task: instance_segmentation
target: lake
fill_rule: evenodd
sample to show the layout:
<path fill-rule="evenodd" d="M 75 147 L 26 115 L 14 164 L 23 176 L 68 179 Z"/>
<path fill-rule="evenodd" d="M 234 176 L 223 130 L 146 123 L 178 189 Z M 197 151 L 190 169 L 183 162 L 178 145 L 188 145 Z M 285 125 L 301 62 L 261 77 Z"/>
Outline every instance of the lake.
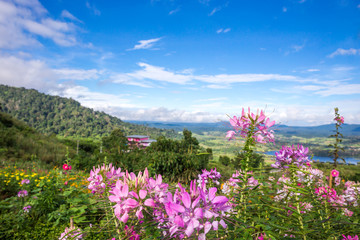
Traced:
<path fill-rule="evenodd" d="M 320 162 L 329 162 L 333 163 L 333 158 L 327 157 L 314 156 L 312 160 L 315 162 L 319 161 Z M 360 159 L 357 159 L 349 157 L 345 157 L 346 164 L 351 165 L 357 165 L 360 161 Z M 275 156 L 275 152 L 278 152 L 276 151 L 270 151 L 265 153 L 265 154 Z M 344 162 L 340 159 L 337 160 L 338 164 L 342 164 Z M 310 160 L 310 157 L 309 158 Z"/>

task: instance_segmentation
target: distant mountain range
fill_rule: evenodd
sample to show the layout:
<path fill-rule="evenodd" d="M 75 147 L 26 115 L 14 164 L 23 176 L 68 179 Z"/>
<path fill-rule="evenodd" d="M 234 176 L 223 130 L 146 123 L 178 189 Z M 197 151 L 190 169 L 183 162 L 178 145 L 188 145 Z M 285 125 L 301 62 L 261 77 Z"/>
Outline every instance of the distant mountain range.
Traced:
<path fill-rule="evenodd" d="M 185 128 L 195 133 L 200 134 L 204 132 L 217 131 L 227 131 L 232 129 L 228 122 L 206 123 L 190 123 L 162 122 L 140 121 L 128 121 L 132 123 L 145 125 L 151 127 L 167 129 L 173 129 L 178 132 L 183 130 Z M 304 137 L 325 137 L 330 135 L 334 133 L 335 128 L 335 124 L 326 124 L 328 125 L 312 126 L 307 127 L 305 126 L 298 126 L 276 125 L 272 129 L 277 133 L 285 135 L 290 135 Z M 341 127 L 341 133 L 345 136 L 360 136 L 360 124 L 343 124 Z"/>

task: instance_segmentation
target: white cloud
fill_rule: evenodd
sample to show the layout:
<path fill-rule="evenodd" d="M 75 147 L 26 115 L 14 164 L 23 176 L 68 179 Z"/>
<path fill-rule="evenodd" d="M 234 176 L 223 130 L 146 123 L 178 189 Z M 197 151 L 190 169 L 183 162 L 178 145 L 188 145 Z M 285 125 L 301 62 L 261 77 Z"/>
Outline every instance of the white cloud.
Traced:
<path fill-rule="evenodd" d="M 226 33 L 232 30 L 230 29 L 232 28 L 227 28 L 225 29 L 221 28 L 216 31 L 218 34 L 221 33 Z"/>
<path fill-rule="evenodd" d="M 360 94 L 360 84 L 344 84 L 344 83 L 340 85 L 330 86 L 323 90 L 315 92 L 318 94 L 323 96 L 338 95 L 345 95 L 356 94 Z"/>
<path fill-rule="evenodd" d="M 200 0 L 198 1 L 202 4 L 208 5 L 210 1 L 211 0 Z"/>
<path fill-rule="evenodd" d="M 144 81 L 141 82 L 131 77 L 126 74 L 113 74 L 113 75 L 109 77 L 108 81 L 119 84 L 131 85 L 141 87 L 147 88 L 151 88 L 153 87 L 151 84 Z"/>
<path fill-rule="evenodd" d="M 59 79 L 74 80 L 85 80 L 98 79 L 102 73 L 102 71 L 98 71 L 97 69 L 83 70 L 85 69 L 72 69 L 64 68 L 62 69 L 55 69 L 54 71 L 58 76 Z"/>
<path fill-rule="evenodd" d="M 195 104 L 190 106 L 191 108 L 196 110 L 198 111 L 202 111 L 207 110 L 212 111 L 214 109 L 223 109 L 225 104 L 223 103 L 225 102 L 208 102 L 210 103 L 199 104 Z"/>
<path fill-rule="evenodd" d="M 308 69 L 305 71 L 310 72 L 317 72 L 321 70 L 317 69 Z"/>
<path fill-rule="evenodd" d="M 170 11 L 169 14 L 170 15 L 172 15 L 180 11 L 180 8 L 179 7 L 175 9 Z"/>
<path fill-rule="evenodd" d="M 57 88 L 56 82 L 57 78 L 56 74 L 43 62 L 38 60 L 28 60 L 28 61 L 12 56 L 0 56 L 0 83 L 11 86 L 20 87 L 33 88 L 44 91 L 53 88 Z"/>
<path fill-rule="evenodd" d="M 307 91 L 316 91 L 325 89 L 327 87 L 316 85 L 305 85 L 303 86 L 299 86 L 293 88 L 304 90 Z"/>
<path fill-rule="evenodd" d="M 75 21 L 83 23 L 82 22 L 82 21 L 77 18 L 68 11 L 67 10 L 63 10 L 61 14 L 61 17 L 69 19 Z"/>
<path fill-rule="evenodd" d="M 222 9 L 222 7 L 216 7 L 209 13 L 209 16 L 215 15 L 214 14 Z"/>
<path fill-rule="evenodd" d="M 285 7 L 283 7 L 282 10 L 283 12 L 287 12 L 289 10 Z"/>
<path fill-rule="evenodd" d="M 143 40 L 137 41 L 140 43 L 136 45 L 131 49 L 127 49 L 130 50 L 147 49 L 152 48 L 155 44 L 157 42 L 163 38 L 157 38 L 153 39 Z"/>
<path fill-rule="evenodd" d="M 90 10 L 91 10 L 94 15 L 100 16 L 101 14 L 100 10 L 99 10 L 93 5 L 92 5 L 88 2 L 86 2 L 86 7 Z"/>
<path fill-rule="evenodd" d="M 226 85 L 221 85 L 213 84 L 209 84 L 211 85 L 207 85 L 206 87 L 212 89 L 230 89 L 230 86 Z"/>
<path fill-rule="evenodd" d="M 221 118 L 223 121 L 227 117 L 223 114 L 219 114 L 202 111 L 188 111 L 176 109 L 170 109 L 162 107 L 158 108 L 149 108 L 131 109 L 127 109 L 115 108 L 111 109 L 111 114 L 118 117 L 123 120 L 133 120 L 154 121 L 179 122 L 218 122 Z"/>
<path fill-rule="evenodd" d="M 339 55 L 345 56 L 346 55 L 360 55 L 360 49 L 353 49 L 355 48 L 346 49 L 338 48 L 335 52 L 331 53 L 328 57 L 332 58 Z"/>
<path fill-rule="evenodd" d="M 129 108 L 140 107 L 130 103 L 130 99 L 126 96 L 116 95 L 90 91 L 87 87 L 81 86 L 62 86 L 62 89 L 58 91 L 50 91 L 50 94 L 59 95 L 63 97 L 70 98 L 74 99 L 78 101 L 84 106 L 92 108 L 98 110 L 103 110 L 111 108 Z"/>
<path fill-rule="evenodd" d="M 207 75 L 197 75 L 193 74 L 193 70 L 190 71 L 186 70 L 176 72 L 169 70 L 167 70 L 163 67 L 155 66 L 145 63 L 141 62 L 137 64 L 143 69 L 128 73 L 118 73 L 118 77 L 109 80 L 115 83 L 122 83 L 124 84 L 148 80 L 171 83 L 178 84 L 192 84 L 194 80 L 212 84 L 207 86 L 209 88 L 228 88 L 228 85 L 234 83 L 257 82 L 273 80 L 284 81 L 294 81 L 299 79 L 294 76 L 289 75 L 271 74 L 229 74 Z"/>
<path fill-rule="evenodd" d="M 59 89 L 58 80 L 87 80 L 98 79 L 104 74 L 103 72 L 95 69 L 86 70 L 82 69 L 71 69 L 67 68 L 61 69 L 51 69 L 44 61 L 38 60 L 25 60 L 21 58 L 13 56 L 4 56 L 0 55 L 0 83 L 17 87 L 34 88 L 43 91 L 50 91 L 48 90 L 58 91 Z"/>
<path fill-rule="evenodd" d="M 298 52 L 304 48 L 305 44 L 301 45 L 293 45 L 292 47 L 296 53 L 297 52 Z"/>
<path fill-rule="evenodd" d="M 273 74 L 219 74 L 217 75 L 205 75 L 193 76 L 193 79 L 209 83 L 220 84 L 243 83 L 248 82 L 259 82 L 272 80 L 289 81 L 295 80 L 298 79 L 294 76 L 287 75 Z"/>
<path fill-rule="evenodd" d="M 191 75 L 183 74 L 177 74 L 173 72 L 166 70 L 162 67 L 152 66 L 152 65 L 141 62 L 137 64 L 144 69 L 140 70 L 139 70 L 132 73 L 127 73 L 127 76 L 131 77 L 131 78 L 140 80 L 144 79 L 148 79 L 157 81 L 173 83 L 180 84 L 184 84 L 188 83 L 191 79 Z"/>
<path fill-rule="evenodd" d="M 20 1 L 0 1 L 0 48 L 11 49 L 26 46 L 41 46 L 41 44 L 36 37 L 41 37 L 53 40 L 56 44 L 64 46 L 71 46 L 76 44 L 76 39 L 74 35 L 75 29 L 74 24 L 57 20 L 47 17 L 48 11 L 36 0 L 30 1 L 24 0 Z"/>
<path fill-rule="evenodd" d="M 216 101 L 221 101 L 229 99 L 226 97 L 217 97 L 219 98 L 215 98 L 201 99 L 200 99 L 196 101 L 201 102 Z"/>
<path fill-rule="evenodd" d="M 336 72 L 345 72 L 349 71 L 354 70 L 354 67 L 344 66 L 340 66 L 342 67 L 334 67 L 332 70 Z"/>

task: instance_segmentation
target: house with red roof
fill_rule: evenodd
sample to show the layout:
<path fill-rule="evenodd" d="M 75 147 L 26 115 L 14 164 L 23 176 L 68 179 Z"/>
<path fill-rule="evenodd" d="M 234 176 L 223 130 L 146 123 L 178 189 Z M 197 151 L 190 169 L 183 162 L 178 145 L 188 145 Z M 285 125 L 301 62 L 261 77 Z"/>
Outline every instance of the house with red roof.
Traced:
<path fill-rule="evenodd" d="M 126 136 L 127 140 L 128 140 L 128 144 L 131 146 L 137 146 L 139 148 L 145 148 L 151 145 L 152 142 L 156 142 L 156 140 L 148 138 L 150 137 L 146 135 L 128 135 L 130 136 Z"/>

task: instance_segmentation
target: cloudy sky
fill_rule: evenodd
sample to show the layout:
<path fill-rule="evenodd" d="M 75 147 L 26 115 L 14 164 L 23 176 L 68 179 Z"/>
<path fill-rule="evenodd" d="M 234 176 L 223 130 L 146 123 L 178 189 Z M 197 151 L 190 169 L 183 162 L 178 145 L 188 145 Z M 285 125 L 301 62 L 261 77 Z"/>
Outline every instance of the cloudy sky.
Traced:
<path fill-rule="evenodd" d="M 286 125 L 315 125 L 331 123 L 334 107 L 339 107 L 347 123 L 360 123 L 360 0 L 333 0 L 329 1 L 307 0 L 251 0 L 123 0 L 119 1 L 83 0 L 0 0 L 0 84 L 36 89 L 45 93 L 76 99 L 83 105 L 97 110 L 101 110 L 125 120 L 141 120 L 187 122 L 216 122 L 241 113 L 242 107 L 265 109 L 272 119 Z"/>

